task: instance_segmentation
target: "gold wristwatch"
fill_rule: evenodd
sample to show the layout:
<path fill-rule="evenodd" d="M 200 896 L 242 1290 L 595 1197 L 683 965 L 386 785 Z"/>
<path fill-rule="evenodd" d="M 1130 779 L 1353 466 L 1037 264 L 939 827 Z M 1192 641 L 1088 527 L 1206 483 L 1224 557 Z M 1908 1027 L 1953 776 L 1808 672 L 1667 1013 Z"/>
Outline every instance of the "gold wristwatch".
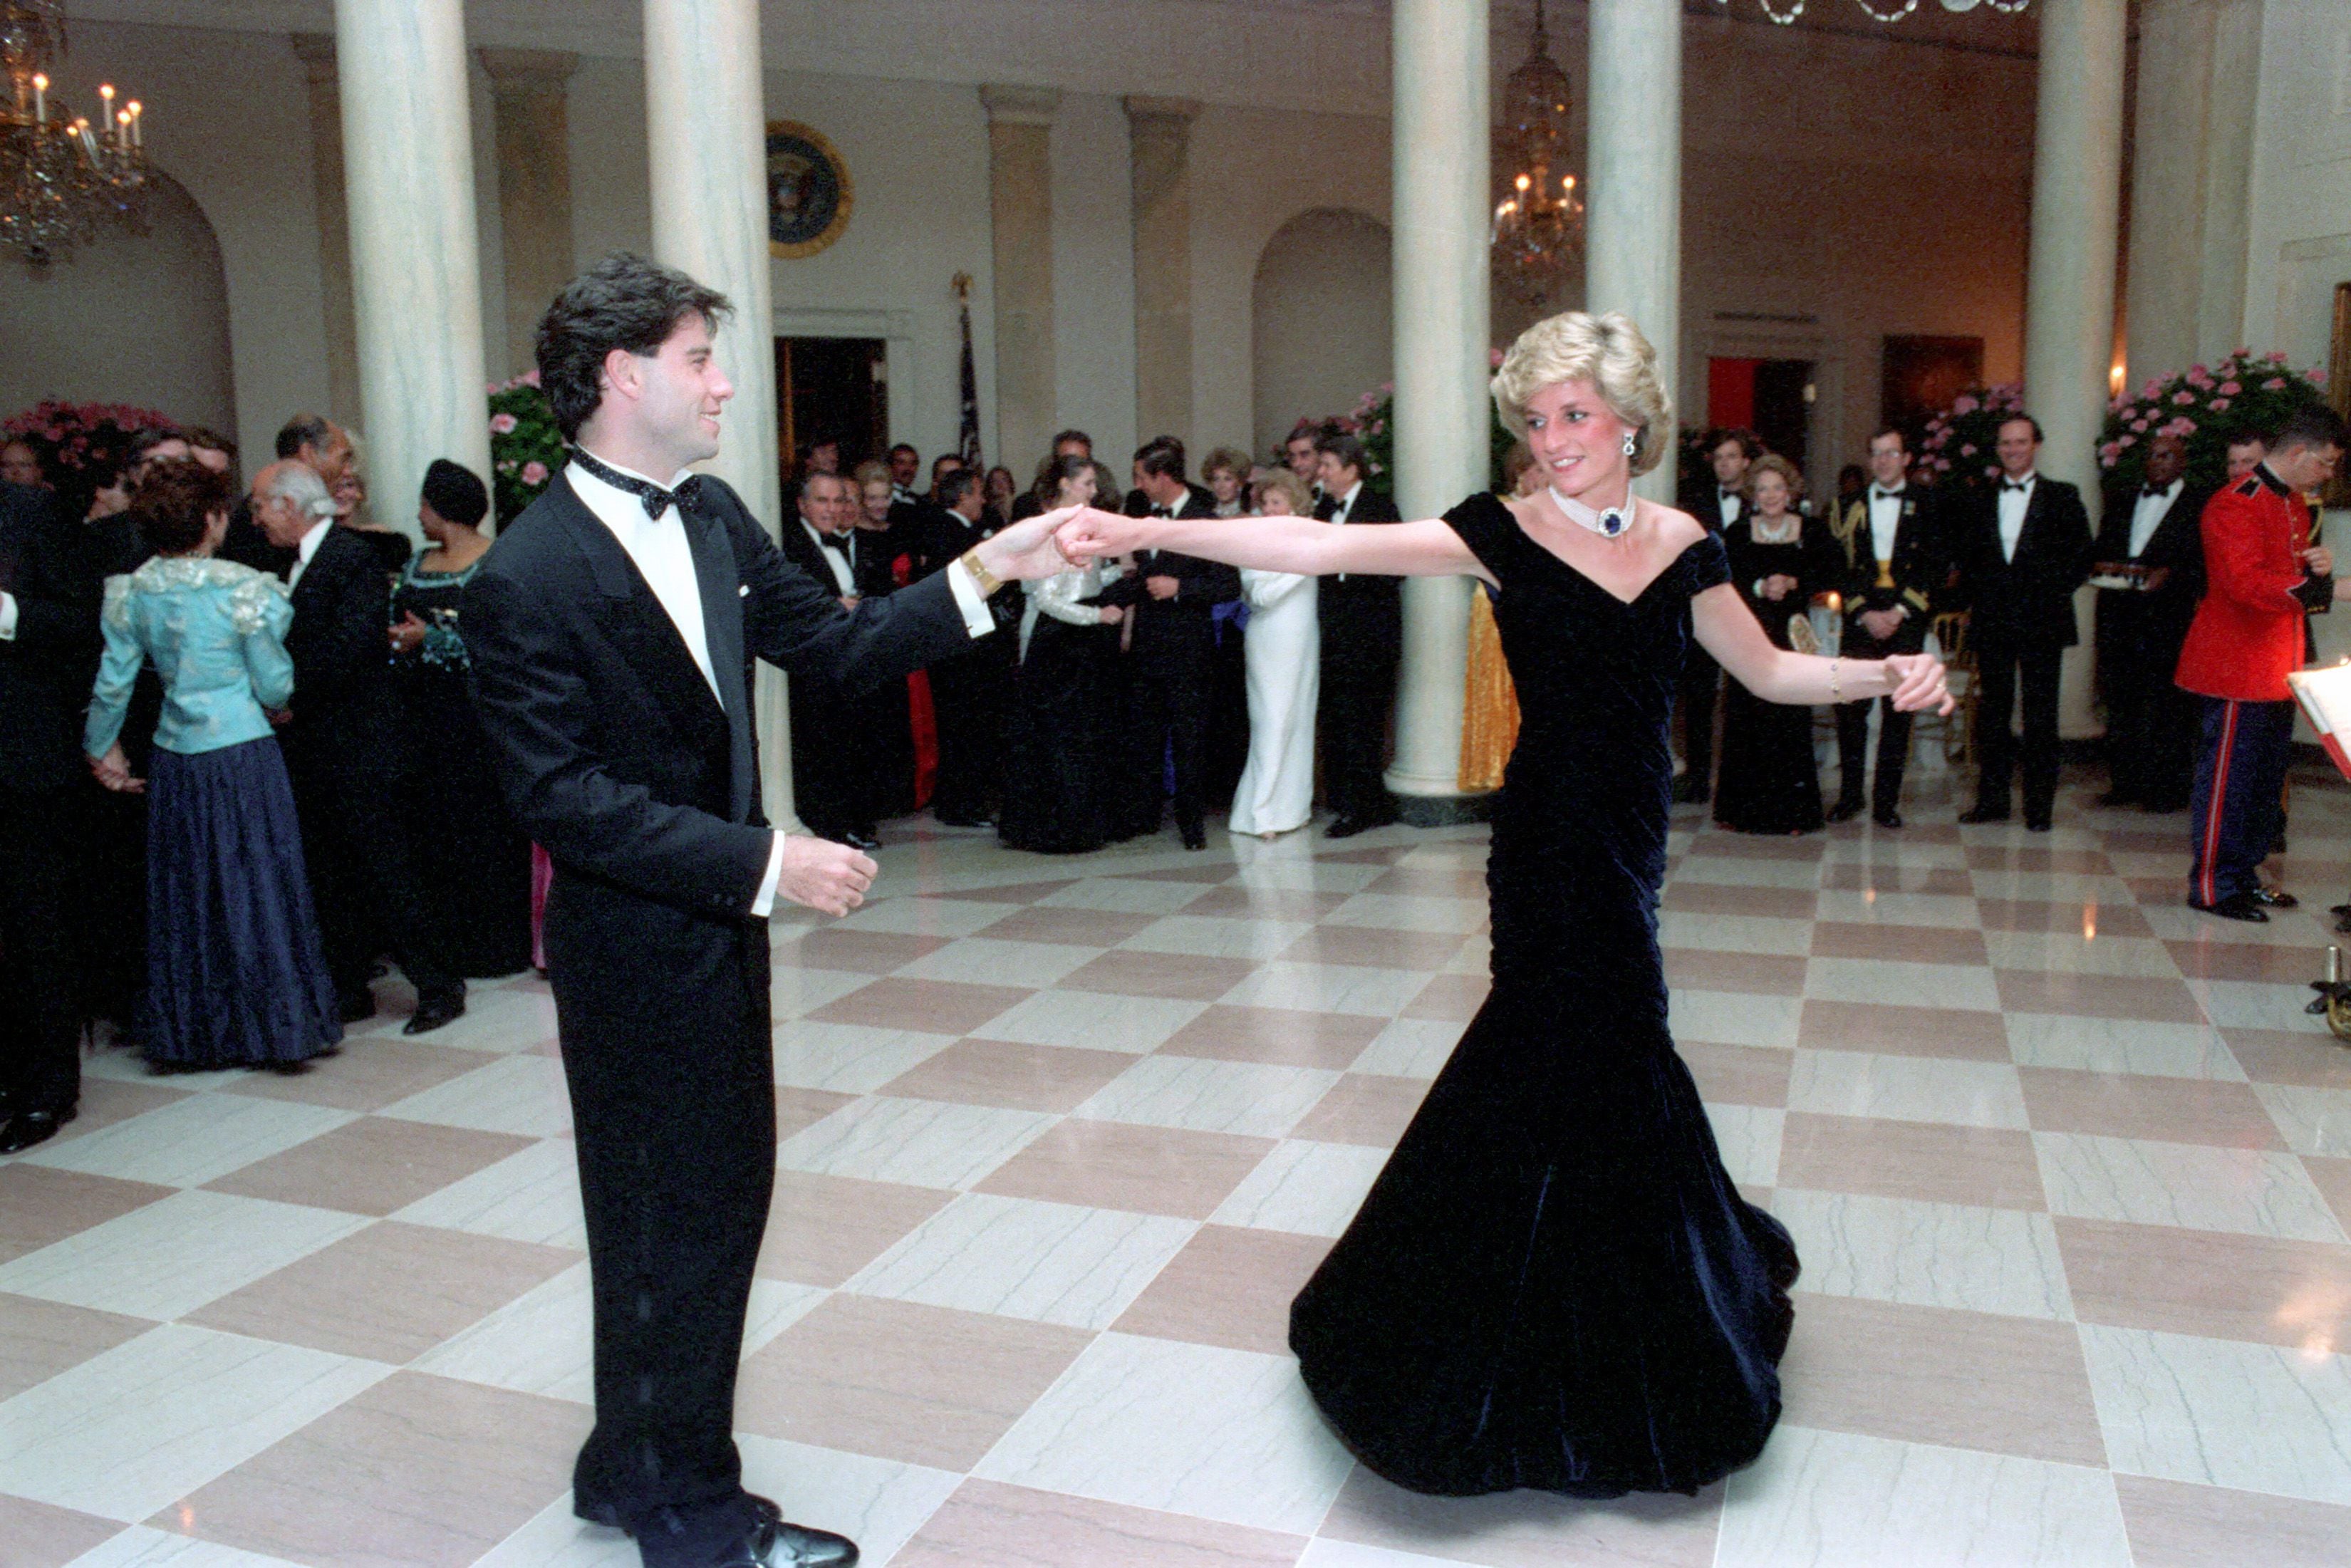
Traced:
<path fill-rule="evenodd" d="M 986 568 L 980 559 L 978 548 L 975 546 L 958 558 L 970 575 L 982 598 L 992 597 L 1003 585 L 1002 581 Z"/>

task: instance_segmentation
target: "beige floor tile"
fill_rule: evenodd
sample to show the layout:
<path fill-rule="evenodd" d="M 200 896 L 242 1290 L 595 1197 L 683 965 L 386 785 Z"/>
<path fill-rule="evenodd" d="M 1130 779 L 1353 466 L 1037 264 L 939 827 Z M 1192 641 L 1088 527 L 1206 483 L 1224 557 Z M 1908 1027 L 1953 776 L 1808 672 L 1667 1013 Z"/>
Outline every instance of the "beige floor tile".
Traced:
<path fill-rule="evenodd" d="M 530 1146 L 537 1140 L 520 1135 L 367 1116 L 206 1184 L 211 1190 L 383 1217 Z"/>
<path fill-rule="evenodd" d="M 2186 985 L 2177 980 L 2019 969 L 1994 970 L 2002 1009 L 2012 1011 L 2143 1019 L 2160 1022 L 2199 1023 L 2205 1020 L 2204 1011 Z"/>
<path fill-rule="evenodd" d="M 1779 1049 L 1719 1044 L 1702 1041 L 1678 1042 L 1677 1051 L 1691 1071 L 1704 1101 L 1768 1107 L 1785 1107 L 1794 1052 Z"/>
<path fill-rule="evenodd" d="M 2323 957 L 2305 948 L 2176 939 L 2164 945 L 2182 974 L 2192 978 L 2270 981 L 2296 987 L 2323 974 Z"/>
<path fill-rule="evenodd" d="M 1114 1332 L 1204 1343 L 1276 1355 L 1287 1354 L 1290 1304 L 1330 1249 L 1327 1238 L 1214 1224 L 1203 1227 L 1113 1325 Z"/>
<path fill-rule="evenodd" d="M 567 1487 L 572 1459 L 591 1422 L 587 1409 L 567 1402 L 402 1371 L 209 1484 L 156 1521 L 211 1540 L 303 1563 L 383 1563 L 413 1568 L 465 1568 L 537 1514 Z"/>
<path fill-rule="evenodd" d="M 1488 895 L 1487 869 L 1481 864 L 1451 866 L 1401 864 L 1388 870 L 1364 886 L 1365 893 L 1430 897 L 1479 899 Z"/>
<path fill-rule="evenodd" d="M 2290 1347 L 2351 1347 L 2351 1247 L 2212 1231 L 2060 1217 L 2054 1222 L 2079 1321 L 2121 1327 L 2147 1329 Z"/>
<path fill-rule="evenodd" d="M 1158 998 L 1216 1001 L 1252 973 L 1257 967 L 1252 960 L 1147 952 L 1125 949 L 1104 953 L 1064 978 L 1060 984 L 1065 989 Z"/>
<path fill-rule="evenodd" d="M 2347 1233 L 2351 1233 L 2351 1158 L 2304 1155 L 2303 1165 Z"/>
<path fill-rule="evenodd" d="M 854 1103 L 858 1096 L 836 1092 L 779 1085 L 775 1093 L 778 1142 L 822 1120 L 842 1107 Z"/>
<path fill-rule="evenodd" d="M 1358 1467 L 1319 1531 L 1324 1537 L 1496 1568 L 1713 1568 L 1723 1488 L 1711 1486 L 1694 1498 L 1649 1493 L 1596 1503 L 1525 1490 L 1467 1499 L 1432 1497 L 1408 1492 Z"/>
<path fill-rule="evenodd" d="M 2015 845 L 1970 844 L 1966 852 L 1970 870 L 2109 875 L 2115 869 L 2103 851 L 2056 848 L 2045 849 Z"/>
<path fill-rule="evenodd" d="M 2306 1031 L 2293 1031 L 2224 1026 L 2219 1033 L 2252 1082 L 2323 1088 L 2351 1089 L 2351 1048 L 2315 1028 Z"/>
<path fill-rule="evenodd" d="M 4 1263 L 172 1196 L 174 1187 L 13 1162 L 0 1166 L 0 1263 Z"/>
<path fill-rule="evenodd" d="M 1083 1330 L 878 1298 L 835 1295 L 745 1362 L 737 1396 L 737 1423 L 761 1435 L 959 1471 L 971 1469 L 1094 1337 Z"/>
<path fill-rule="evenodd" d="M 1874 891 L 1881 894 L 1896 894 L 1947 897 L 1972 895 L 1976 888 L 1968 871 L 1948 867 L 1920 867 L 1900 862 L 1868 864 L 1830 862 L 1821 869 L 1821 887 L 1837 891 Z"/>
<path fill-rule="evenodd" d="M 974 1187 L 983 1192 L 1205 1220 L 1275 1146 L 1273 1139 L 1071 1117 L 1046 1132 Z"/>
<path fill-rule="evenodd" d="M 92 1069 L 110 1059 L 100 1056 L 85 1069 L 76 1119 L 61 1129 L 52 1145 L 62 1145 L 93 1134 L 117 1124 L 173 1103 L 188 1097 L 191 1090 L 182 1087 L 167 1087 L 164 1082 L 124 1081 L 100 1075 Z M 144 1073 L 143 1066 L 124 1066 L 123 1071 Z"/>
<path fill-rule="evenodd" d="M 1122 1568 L 1291 1568 L 1307 1544 L 1305 1538 L 985 1480 L 967 1480 L 891 1561 L 894 1568 L 1095 1568 L 1115 1563 Z"/>
<path fill-rule="evenodd" d="M 355 1112 L 373 1112 L 481 1068 L 481 1052 L 392 1036 L 349 1041 L 337 1057 L 315 1063 L 309 1072 L 292 1077 L 254 1072 L 223 1087 L 223 1093 L 301 1103 Z"/>
<path fill-rule="evenodd" d="M 2047 1207 L 2031 1134 L 2005 1129 L 1911 1123 L 1791 1112 L 1784 1122 L 1777 1185 L 1824 1191 L 1869 1194 L 1926 1201 L 2038 1210 Z"/>
<path fill-rule="evenodd" d="M 2255 1149 L 2281 1149 L 2286 1146 L 2251 1084 L 2134 1074 L 2087 1072 L 2057 1068 L 2020 1067 L 2018 1071 L 2032 1129 Z"/>
<path fill-rule="evenodd" d="M 1796 1298 L 1796 1327 L 1781 1373 L 1786 1420 L 1799 1426 L 2103 1468 L 2105 1452 L 2078 1338 L 2070 1324 L 1862 1298 L 1801 1293 Z"/>
<path fill-rule="evenodd" d="M 201 1326 L 402 1365 L 578 1261 L 577 1253 L 562 1249 L 386 1221 L 341 1240 L 218 1300 L 183 1320 Z"/>
<path fill-rule="evenodd" d="M 932 896 L 949 900 L 1021 906 L 1031 905 L 1038 900 L 1071 886 L 1076 878 L 978 886 L 963 890 L 941 890 Z"/>
<path fill-rule="evenodd" d="M 1032 994 L 1029 988 L 946 981 L 883 978 L 813 1010 L 807 1016 L 820 1021 L 955 1035 L 969 1034 Z"/>
<path fill-rule="evenodd" d="M 2143 938 L 2156 935 L 2144 914 L 2133 904 L 2095 900 L 2011 899 L 1987 897 L 1977 900 L 1981 924 L 1985 929 L 2022 932 L 2088 932 L 2095 935 Z"/>
<path fill-rule="evenodd" d="M 1344 1075 L 1290 1132 L 1293 1139 L 1392 1148 L 1412 1119 L 1426 1093 L 1427 1084 L 1412 1079 L 1351 1073 Z"/>
<path fill-rule="evenodd" d="M 2136 1568 L 2341 1568 L 2351 1536 L 2351 1507 L 2132 1475 L 2115 1478 Z"/>
<path fill-rule="evenodd" d="M 1845 1001 L 1812 998 L 1805 1001 L 1796 1043 L 1804 1048 L 1882 1054 L 1955 1058 L 2004 1063 L 2011 1060 L 2006 1031 L 1999 1014 L 1968 1009 L 1913 1006 L 1906 1004 Z"/>
<path fill-rule="evenodd" d="M 757 1271 L 764 1277 L 831 1288 L 841 1285 L 952 1200 L 953 1194 L 946 1190 L 778 1169 Z"/>
<path fill-rule="evenodd" d="M 1974 929 L 1822 920 L 1813 925 L 1811 952 L 1816 956 L 1984 966 L 1989 963 L 1982 933 Z"/>
<path fill-rule="evenodd" d="M 1742 886 L 1695 882 L 1668 881 L 1662 895 L 1661 906 L 1664 910 L 1698 915 L 1719 915 L 1807 920 L 1813 918 L 1819 895 L 1813 890 Z"/>
<path fill-rule="evenodd" d="M 1309 1013 L 1292 1009 L 1223 1005 L 1213 1005 L 1175 1033 L 1158 1049 L 1164 1054 L 1340 1071 L 1350 1067 L 1385 1027 L 1382 1019 L 1353 1015 Z"/>
<path fill-rule="evenodd" d="M 1134 1056 L 1125 1053 L 981 1040 L 964 1040 L 935 1055 L 877 1090 L 885 1094 L 968 1103 L 1043 1112 L 1068 1113 L 1134 1064 Z"/>
<path fill-rule="evenodd" d="M 0 1541 L 7 1543 L 10 1568 L 62 1568 L 122 1531 L 120 1522 L 18 1497 L 0 1494 Z"/>
<path fill-rule="evenodd" d="M 1802 995 L 1808 966 L 1806 957 L 1743 952 L 1667 947 L 1662 951 L 1667 986 L 1685 987 L 1718 992 L 1795 997 Z"/>
<path fill-rule="evenodd" d="M 774 961 L 809 968 L 840 970 L 883 976 L 948 945 L 952 939 L 943 936 L 819 927 L 773 947 Z"/>
<path fill-rule="evenodd" d="M 1321 925 L 1293 940 L 1279 956 L 1298 963 L 1351 965 L 1373 967 L 1436 971 L 1447 967 L 1464 946 L 1465 938 L 1456 934 L 1400 930 L 1372 926 Z"/>
<path fill-rule="evenodd" d="M 154 1326 L 151 1321 L 21 1296 L 0 1295 L 0 1402 L 134 1338 Z"/>
<path fill-rule="evenodd" d="M 1438 974 L 1432 977 L 1400 1010 L 1398 1017 L 1466 1023 L 1476 1017 L 1490 992 L 1490 981 L 1486 974 Z"/>
<path fill-rule="evenodd" d="M 990 939 L 1066 945 L 1102 949 L 1112 948 L 1154 923 L 1149 915 L 1030 905 L 1007 916 L 986 928 L 985 936 Z M 1192 907 L 1186 913 L 1211 913 Z"/>
<path fill-rule="evenodd" d="M 1345 902 L 1348 895 L 1342 892 L 1233 883 L 1214 888 L 1183 906 L 1186 914 L 1210 916 L 1230 916 L 1296 921 L 1318 921 Z"/>

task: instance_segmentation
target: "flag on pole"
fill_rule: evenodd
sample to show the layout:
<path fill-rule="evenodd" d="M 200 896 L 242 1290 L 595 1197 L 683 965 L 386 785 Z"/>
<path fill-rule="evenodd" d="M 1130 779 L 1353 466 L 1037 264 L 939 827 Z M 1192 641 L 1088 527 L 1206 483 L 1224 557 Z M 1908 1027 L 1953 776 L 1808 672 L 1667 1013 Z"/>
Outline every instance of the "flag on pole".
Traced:
<path fill-rule="evenodd" d="M 953 290 L 959 303 L 961 333 L 960 387 L 961 402 L 958 454 L 965 465 L 977 469 L 982 465 L 978 401 L 969 302 L 973 281 L 969 274 L 959 272 L 953 278 Z"/>

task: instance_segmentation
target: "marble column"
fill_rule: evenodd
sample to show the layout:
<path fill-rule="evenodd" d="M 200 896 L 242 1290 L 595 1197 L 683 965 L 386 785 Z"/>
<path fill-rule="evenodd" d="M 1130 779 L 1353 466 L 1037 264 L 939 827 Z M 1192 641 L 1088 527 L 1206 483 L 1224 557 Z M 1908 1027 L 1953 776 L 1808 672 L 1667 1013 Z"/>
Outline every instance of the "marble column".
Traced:
<path fill-rule="evenodd" d="M 309 100 L 313 153 L 314 195 L 319 232 L 324 318 L 328 402 L 322 413 L 340 423 L 358 423 L 360 411 L 350 234 L 344 170 L 342 124 L 334 37 L 322 34 L 295 34 L 292 37 L 293 49 L 305 67 Z"/>
<path fill-rule="evenodd" d="M 1410 519 L 1435 517 L 1489 484 L 1489 0 L 1393 0 L 1393 122 L 1395 483 L 1399 507 Z M 1385 778 L 1406 821 L 1424 826 L 1461 819 L 1458 779 L 1468 652 L 1469 578 L 1418 578 L 1404 584 L 1404 648 L 1398 695 L 1395 760 Z"/>
<path fill-rule="evenodd" d="M 370 481 L 377 517 L 413 528 L 413 502 L 429 463 L 444 456 L 486 476 L 490 473 L 468 74 L 461 0 L 337 0 L 335 10 L 350 245 L 362 429 L 370 447 Z"/>
<path fill-rule="evenodd" d="M 2047 476 L 2078 485 L 2095 517 L 2100 498 L 2095 448 L 2109 394 L 2114 339 L 2127 13 L 2126 0 L 2041 0 L 2038 95 L 2027 290 L 2024 392 L 2046 435 L 2038 466 Z M 2060 733 L 2075 737 L 2099 733 L 2092 701 L 2092 651 L 2086 640 L 2067 654 L 2061 694 Z"/>
<path fill-rule="evenodd" d="M 1052 261 L 1053 241 L 1050 136 L 1061 95 L 1058 89 L 983 85 L 979 95 L 988 116 L 992 228 L 997 452 L 1019 475 L 1044 455 L 1057 422 L 1056 350 Z"/>
<path fill-rule="evenodd" d="M 1635 321 L 1656 350 L 1660 379 L 1679 407 L 1685 401 L 1679 369 L 1680 328 L 1682 9 L 1679 0 L 1609 0 L 1590 8 L 1586 308 L 1593 312 L 1621 311 Z M 1676 465 L 1670 449 L 1662 463 L 1635 484 L 1636 494 L 1670 505 L 1675 499 Z"/>
<path fill-rule="evenodd" d="M 503 327 L 508 375 L 519 374 L 535 365 L 535 328 L 549 303 L 575 272 L 568 128 L 568 82 L 577 68 L 578 56 L 565 51 L 483 47 L 476 52 L 492 83 L 505 284 Z"/>
<path fill-rule="evenodd" d="M 724 451 L 705 467 L 726 480 L 772 532 L 781 520 L 761 45 L 758 0 L 646 0 L 643 12 L 653 255 L 728 296 L 735 312 L 716 337 L 718 360 L 737 390 L 725 413 Z M 754 696 L 766 810 L 772 823 L 794 829 L 788 708 L 783 675 L 762 663 L 756 673 Z"/>
<path fill-rule="evenodd" d="M 2143 0 L 2139 20 L 2127 275 L 2126 382 L 2134 384 L 2223 356 L 2241 344 L 2250 223 L 2248 179 L 2259 72 L 2261 5 L 2253 0 Z"/>
<path fill-rule="evenodd" d="M 1191 225 L 1188 171 L 1188 130 L 1202 105 L 1192 99 L 1129 96 L 1123 101 L 1130 123 L 1136 347 L 1137 433 L 1140 442 L 1170 434 L 1190 444 L 1193 423 L 1193 344 L 1191 317 Z"/>

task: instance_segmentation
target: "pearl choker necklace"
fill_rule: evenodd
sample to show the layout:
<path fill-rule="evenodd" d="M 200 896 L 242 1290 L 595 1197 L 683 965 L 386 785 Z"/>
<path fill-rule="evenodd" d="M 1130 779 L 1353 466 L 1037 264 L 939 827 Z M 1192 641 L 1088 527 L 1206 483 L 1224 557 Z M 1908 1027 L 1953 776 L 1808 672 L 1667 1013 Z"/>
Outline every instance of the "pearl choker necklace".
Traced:
<path fill-rule="evenodd" d="M 1634 503 L 1629 496 L 1623 506 L 1597 510 L 1560 492 L 1555 486 L 1550 486 L 1551 497 L 1566 517 L 1582 527 L 1610 539 L 1621 538 L 1629 528 L 1634 513 Z"/>

